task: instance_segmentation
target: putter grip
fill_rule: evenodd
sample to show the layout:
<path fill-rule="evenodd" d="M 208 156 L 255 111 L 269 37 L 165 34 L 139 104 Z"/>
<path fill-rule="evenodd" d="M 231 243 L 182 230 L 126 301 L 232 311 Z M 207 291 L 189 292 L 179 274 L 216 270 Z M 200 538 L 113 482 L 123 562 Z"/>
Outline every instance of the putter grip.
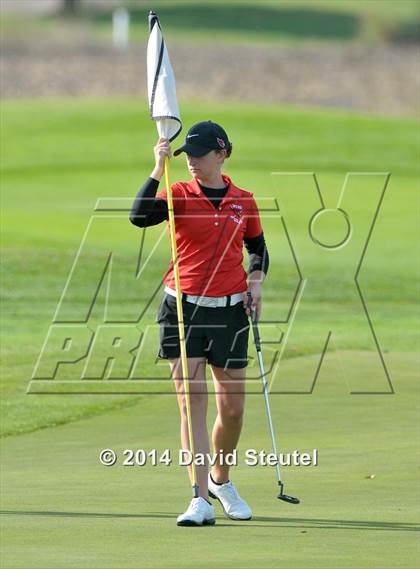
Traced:
<path fill-rule="evenodd" d="M 247 304 L 250 310 L 251 315 L 251 319 L 253 331 L 255 345 L 257 351 L 261 351 L 261 345 L 259 332 L 256 319 L 256 310 L 252 308 L 251 307 L 252 300 L 251 293 L 247 292 L 248 301 Z"/>
<path fill-rule="evenodd" d="M 254 338 L 256 349 L 257 351 L 261 351 L 261 345 L 259 332 L 257 324 L 254 318 L 255 314 L 255 310 L 252 319 L 252 323 Z"/>

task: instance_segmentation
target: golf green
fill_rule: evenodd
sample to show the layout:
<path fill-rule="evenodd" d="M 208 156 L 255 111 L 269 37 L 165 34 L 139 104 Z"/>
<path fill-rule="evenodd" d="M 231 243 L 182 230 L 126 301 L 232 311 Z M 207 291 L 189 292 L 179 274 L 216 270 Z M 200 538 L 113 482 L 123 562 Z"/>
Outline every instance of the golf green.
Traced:
<path fill-rule="evenodd" d="M 175 525 L 176 515 L 183 511 L 190 498 L 190 488 L 185 469 L 177 464 L 178 413 L 175 398 L 166 396 L 145 398 L 135 406 L 67 425 L 6 439 L 3 443 L 2 501 L 3 517 L 3 567 L 43 569 L 67 567 L 92 568 L 213 567 L 217 565 L 254 568 L 258 565 L 291 568 L 412 568 L 416 566 L 418 493 L 415 433 L 415 374 L 410 371 L 410 360 L 406 355 L 394 354 L 390 359 L 392 369 L 405 379 L 395 385 L 399 396 L 350 397 L 343 385 L 337 385 L 334 369 L 326 370 L 318 391 L 311 396 L 272 396 L 273 417 L 282 451 L 318 449 L 319 466 L 283 468 L 287 491 L 300 497 L 301 505 L 289 505 L 278 500 L 274 468 L 267 466 L 246 466 L 245 449 L 270 450 L 263 397 L 259 395 L 248 396 L 245 426 L 238 454 L 238 466 L 232 469 L 232 478 L 253 508 L 254 518 L 248 522 L 235 522 L 225 519 L 216 503 L 217 526 L 204 528 L 180 528 Z M 144 449 L 148 451 L 155 448 L 160 452 L 170 448 L 173 465 L 122 466 L 122 454 L 125 449 Z M 119 455 L 118 463 L 110 468 L 99 464 L 99 451 L 110 447 Z M 304 357 L 289 363 L 296 370 L 304 371 Z M 215 416 L 212 404 L 209 421 Z"/>

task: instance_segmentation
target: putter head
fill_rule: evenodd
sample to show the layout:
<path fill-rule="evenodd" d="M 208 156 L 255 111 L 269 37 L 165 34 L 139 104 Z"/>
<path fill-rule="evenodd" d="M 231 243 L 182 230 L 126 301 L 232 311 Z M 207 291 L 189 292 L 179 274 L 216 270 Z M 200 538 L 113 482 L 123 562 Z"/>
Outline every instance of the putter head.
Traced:
<path fill-rule="evenodd" d="M 281 493 L 278 495 L 278 499 L 279 499 L 291 504 L 299 504 L 300 502 L 300 500 L 298 498 Z"/>
<path fill-rule="evenodd" d="M 283 489 L 284 485 L 280 480 L 279 483 L 280 493 L 279 491 L 278 499 L 279 499 L 288 503 L 294 504 L 298 504 L 301 502 L 298 498 L 287 495 L 283 493 Z"/>

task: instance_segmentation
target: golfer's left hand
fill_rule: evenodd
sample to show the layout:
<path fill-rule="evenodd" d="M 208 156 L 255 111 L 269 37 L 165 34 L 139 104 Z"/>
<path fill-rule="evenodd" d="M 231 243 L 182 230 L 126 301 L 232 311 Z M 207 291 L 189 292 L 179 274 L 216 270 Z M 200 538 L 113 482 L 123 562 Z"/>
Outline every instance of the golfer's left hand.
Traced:
<path fill-rule="evenodd" d="M 261 314 L 262 306 L 262 286 L 260 282 L 250 281 L 248 284 L 248 291 L 244 295 L 244 307 L 248 316 L 250 316 L 252 311 L 256 310 L 256 321 L 258 322 L 260 318 Z M 250 293 L 251 297 L 251 310 L 250 309 L 248 305 L 248 300 L 249 296 L 247 293 Z"/>

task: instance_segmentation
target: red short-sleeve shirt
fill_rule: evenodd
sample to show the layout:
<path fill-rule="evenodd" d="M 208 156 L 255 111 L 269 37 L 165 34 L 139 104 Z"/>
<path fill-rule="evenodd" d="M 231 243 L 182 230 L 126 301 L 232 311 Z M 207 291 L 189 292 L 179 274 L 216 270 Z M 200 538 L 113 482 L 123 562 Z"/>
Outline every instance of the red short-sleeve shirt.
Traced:
<path fill-rule="evenodd" d="M 182 292 L 195 295 L 220 296 L 247 291 L 246 273 L 243 267 L 243 237 L 256 237 L 262 233 L 262 229 L 258 209 L 252 193 L 236 187 L 227 175 L 223 175 L 224 182 L 230 186 L 217 210 L 202 191 L 196 179 L 186 182 L 177 182 L 172 187 L 173 204 L 175 217 L 176 239 L 179 262 L 180 281 Z M 172 260 L 164 278 L 164 283 L 171 288 L 175 288 Z M 158 193 L 156 197 L 167 200 L 166 188 Z"/>

